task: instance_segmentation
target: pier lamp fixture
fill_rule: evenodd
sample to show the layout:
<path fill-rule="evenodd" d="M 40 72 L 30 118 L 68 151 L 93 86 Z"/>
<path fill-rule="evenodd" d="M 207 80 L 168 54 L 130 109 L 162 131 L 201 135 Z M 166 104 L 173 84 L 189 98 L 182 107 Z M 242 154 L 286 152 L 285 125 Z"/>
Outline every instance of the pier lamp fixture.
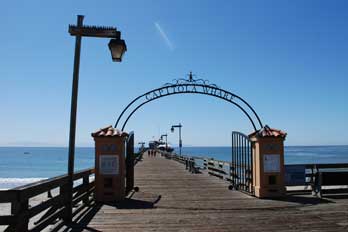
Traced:
<path fill-rule="evenodd" d="M 138 144 L 142 146 L 143 148 L 145 144 L 145 143 L 146 142 L 138 142 Z"/>
<path fill-rule="evenodd" d="M 168 145 L 167 141 L 167 137 L 168 135 L 167 134 L 163 134 L 162 136 L 161 134 L 161 139 L 163 142 L 163 137 L 166 137 L 166 144 L 165 142 L 166 146 L 166 151 L 168 147 L 167 143 Z"/>
<path fill-rule="evenodd" d="M 111 52 L 113 62 L 121 62 L 122 60 L 122 58 L 127 49 L 126 45 L 124 40 L 120 39 L 111 39 L 108 45 Z"/>
<path fill-rule="evenodd" d="M 145 150 L 144 149 L 145 142 L 138 142 L 139 145 L 141 145 L 139 149 L 139 151 Z"/>
<path fill-rule="evenodd" d="M 114 27 L 109 27 L 91 26 L 83 25 L 84 16 L 78 14 L 77 19 L 77 25 L 69 25 L 69 30 L 70 36 L 76 36 L 75 47 L 73 78 L 72 91 L 71 106 L 70 121 L 69 144 L 68 176 L 68 181 L 67 190 L 69 194 L 68 205 L 66 206 L 67 210 L 63 220 L 72 221 L 72 210 L 73 206 L 72 197 L 74 166 L 75 146 L 76 124 L 77 101 L 78 93 L 79 68 L 80 64 L 81 43 L 82 37 L 110 38 L 109 47 L 113 61 L 117 62 L 121 62 L 123 56 L 127 49 L 125 41 L 121 39 L 121 32 Z"/>
<path fill-rule="evenodd" d="M 181 157 L 182 146 L 181 131 L 182 125 L 180 123 L 177 125 L 172 125 L 171 130 L 172 134 L 173 133 L 175 129 L 173 128 L 179 128 L 179 154 Z"/>

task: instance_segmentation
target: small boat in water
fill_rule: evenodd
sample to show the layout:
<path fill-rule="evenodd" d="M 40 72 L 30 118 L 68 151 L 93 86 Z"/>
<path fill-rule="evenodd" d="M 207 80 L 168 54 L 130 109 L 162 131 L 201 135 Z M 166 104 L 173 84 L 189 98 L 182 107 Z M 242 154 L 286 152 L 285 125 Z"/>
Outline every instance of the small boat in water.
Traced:
<path fill-rule="evenodd" d="M 24 152 L 24 154 L 30 154 L 30 152 Z"/>

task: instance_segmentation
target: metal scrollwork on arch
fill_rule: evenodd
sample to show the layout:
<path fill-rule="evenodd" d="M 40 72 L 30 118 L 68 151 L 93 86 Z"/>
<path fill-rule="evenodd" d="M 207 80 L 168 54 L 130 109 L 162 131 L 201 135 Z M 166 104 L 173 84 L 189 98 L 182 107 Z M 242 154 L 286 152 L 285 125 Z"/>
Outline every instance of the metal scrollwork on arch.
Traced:
<path fill-rule="evenodd" d="M 189 75 L 189 79 L 185 79 L 181 78 L 177 79 L 173 79 L 172 83 L 167 83 L 163 85 L 166 86 L 176 85 L 187 84 L 198 84 L 220 88 L 217 85 L 213 84 L 211 84 L 208 80 L 200 79 L 193 79 L 193 76 L 196 76 L 192 74 L 192 72 L 191 71 Z"/>
<path fill-rule="evenodd" d="M 228 91 L 220 88 L 216 84 L 211 84 L 208 80 L 198 79 L 194 79 L 191 71 L 188 79 L 174 79 L 172 83 L 165 83 L 162 87 L 152 90 L 137 97 L 128 104 L 121 113 L 116 122 L 115 127 L 116 129 L 125 113 L 128 111 L 130 111 L 123 124 L 121 130 L 123 131 L 127 123 L 133 114 L 140 108 L 144 105 L 159 98 L 172 95 L 179 94 L 199 94 L 211 96 L 218 98 L 233 104 L 239 108 L 247 117 L 251 123 L 255 131 L 258 129 L 255 123 L 255 118 L 259 126 L 260 130 L 263 126 L 259 117 L 256 112 L 251 106 L 251 105 L 239 96 Z M 131 112 L 131 108 L 133 109 Z"/>

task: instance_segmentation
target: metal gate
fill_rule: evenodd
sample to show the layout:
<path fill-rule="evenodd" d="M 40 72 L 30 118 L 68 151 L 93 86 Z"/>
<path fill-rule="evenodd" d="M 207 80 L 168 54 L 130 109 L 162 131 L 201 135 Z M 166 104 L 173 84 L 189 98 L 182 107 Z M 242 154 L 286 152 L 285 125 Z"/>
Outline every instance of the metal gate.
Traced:
<path fill-rule="evenodd" d="M 126 144 L 126 193 L 129 193 L 134 187 L 134 132 L 130 132 L 127 139 Z"/>
<path fill-rule="evenodd" d="M 253 164 L 252 143 L 248 136 L 244 134 L 239 132 L 233 131 L 232 134 L 232 160 L 230 169 L 231 175 L 232 187 L 237 190 L 253 195 L 254 195 L 253 176 Z"/>

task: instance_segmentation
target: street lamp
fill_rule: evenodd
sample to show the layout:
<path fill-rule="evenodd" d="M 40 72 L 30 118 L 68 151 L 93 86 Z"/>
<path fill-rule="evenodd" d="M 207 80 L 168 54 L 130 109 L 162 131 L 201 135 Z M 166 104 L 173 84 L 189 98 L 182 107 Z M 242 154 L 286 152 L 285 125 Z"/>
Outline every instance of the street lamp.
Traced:
<path fill-rule="evenodd" d="M 138 142 L 139 146 L 140 144 L 141 146 L 139 149 L 139 151 L 145 150 L 144 149 L 145 142 Z"/>
<path fill-rule="evenodd" d="M 108 45 L 111 52 L 113 62 L 120 62 L 122 61 L 122 57 L 127 49 L 126 45 L 124 40 L 118 39 L 111 39 Z"/>
<path fill-rule="evenodd" d="M 166 137 L 166 152 L 168 147 L 167 144 L 167 137 L 168 135 L 167 134 L 163 134 L 162 136 L 161 134 L 161 139 L 162 141 L 163 137 Z"/>
<path fill-rule="evenodd" d="M 138 142 L 139 145 L 141 145 L 141 147 L 144 147 L 145 143 L 146 142 Z"/>
<path fill-rule="evenodd" d="M 174 132 L 174 128 L 179 128 L 179 153 L 181 157 L 182 144 L 181 133 L 182 124 L 181 126 L 180 122 L 178 125 L 172 125 L 171 130 L 172 134 Z"/>
<path fill-rule="evenodd" d="M 111 38 L 109 45 L 113 61 L 120 62 L 127 48 L 124 40 L 121 40 L 121 32 L 114 27 L 85 26 L 83 24 L 83 20 L 84 16 L 78 14 L 77 19 L 77 25 L 69 25 L 69 31 L 70 35 L 76 37 L 75 48 L 74 63 L 73 78 L 72 91 L 71 106 L 70 121 L 69 144 L 69 150 L 68 173 L 68 184 L 67 188 L 69 196 L 65 220 L 70 221 L 72 220 L 72 210 L 73 206 L 72 201 L 72 197 L 74 165 L 75 146 L 76 124 L 77 100 L 78 95 L 78 91 L 79 69 L 80 63 L 81 43 L 82 37 Z"/>

